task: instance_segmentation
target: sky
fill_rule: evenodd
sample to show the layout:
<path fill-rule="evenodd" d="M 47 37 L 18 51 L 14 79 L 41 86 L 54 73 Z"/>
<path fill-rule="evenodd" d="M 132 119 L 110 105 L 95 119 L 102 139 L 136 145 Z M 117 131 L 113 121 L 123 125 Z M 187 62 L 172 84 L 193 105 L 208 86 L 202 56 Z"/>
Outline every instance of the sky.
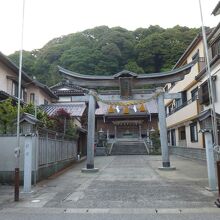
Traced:
<path fill-rule="evenodd" d="M 23 49 L 28 51 L 41 48 L 49 41 L 56 37 L 85 30 L 91 28 L 102 25 L 106 25 L 110 27 L 120 26 L 129 30 L 134 30 L 140 27 L 147 28 L 151 25 L 158 25 L 164 28 L 169 28 L 178 25 L 191 27 L 201 27 L 201 22 L 199 6 L 199 0 L 25 0 L 24 23 L 24 28 Z M 21 32 L 22 10 L 22 4 L 23 0 L 0 0 L 0 25 L 1 29 L 0 36 L 0 51 L 7 55 L 21 49 Z M 216 26 L 220 20 L 218 16 L 210 15 L 219 0 L 201 0 L 202 6 L 204 25 L 212 27 Z"/>

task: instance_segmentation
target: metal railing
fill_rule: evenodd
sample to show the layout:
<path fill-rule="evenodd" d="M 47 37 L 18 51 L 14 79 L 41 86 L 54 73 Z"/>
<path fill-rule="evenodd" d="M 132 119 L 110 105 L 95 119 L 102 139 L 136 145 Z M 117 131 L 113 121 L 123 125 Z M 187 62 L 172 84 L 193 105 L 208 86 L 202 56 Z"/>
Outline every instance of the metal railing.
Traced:
<path fill-rule="evenodd" d="M 38 137 L 38 165 L 39 167 L 46 166 L 49 164 L 56 163 L 62 161 L 74 159 L 78 158 L 77 157 L 77 141 L 75 140 L 67 140 L 62 136 L 59 135 L 55 132 L 48 130 L 40 130 L 40 134 Z M 41 132 L 44 131 L 43 135 Z"/>
<path fill-rule="evenodd" d="M 173 114 L 186 106 L 199 99 L 198 98 L 197 95 L 195 98 L 188 100 L 180 105 L 180 106 L 173 108 L 170 112 L 166 113 L 166 117 L 167 117 Z"/>

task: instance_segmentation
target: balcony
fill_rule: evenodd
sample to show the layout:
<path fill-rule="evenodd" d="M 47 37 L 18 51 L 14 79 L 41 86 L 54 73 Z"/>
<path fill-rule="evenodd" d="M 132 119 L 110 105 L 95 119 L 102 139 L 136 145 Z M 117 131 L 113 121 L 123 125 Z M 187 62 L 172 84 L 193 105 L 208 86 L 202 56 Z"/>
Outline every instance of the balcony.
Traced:
<path fill-rule="evenodd" d="M 199 107 L 198 100 L 196 99 L 194 100 L 189 100 L 185 103 L 178 107 L 173 109 L 167 116 L 166 121 L 167 123 L 167 127 L 169 127 L 185 122 L 194 118 L 199 114 Z"/>

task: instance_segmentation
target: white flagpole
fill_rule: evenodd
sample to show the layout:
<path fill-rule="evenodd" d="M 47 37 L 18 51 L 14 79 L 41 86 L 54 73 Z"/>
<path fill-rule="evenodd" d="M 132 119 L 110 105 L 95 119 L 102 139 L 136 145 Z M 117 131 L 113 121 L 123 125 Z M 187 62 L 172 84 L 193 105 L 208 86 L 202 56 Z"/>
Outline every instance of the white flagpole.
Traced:
<path fill-rule="evenodd" d="M 17 147 L 15 150 L 16 163 L 15 164 L 15 178 L 14 197 L 14 201 L 19 201 L 19 184 L 20 180 L 19 175 L 19 166 L 20 148 L 20 112 L 21 94 L 21 87 L 22 69 L 22 65 L 23 41 L 24 23 L 24 18 L 25 4 L 25 0 L 23 0 L 22 16 L 21 33 L 21 45 L 19 57 L 19 68 L 18 87 L 18 95 L 17 114 Z"/>

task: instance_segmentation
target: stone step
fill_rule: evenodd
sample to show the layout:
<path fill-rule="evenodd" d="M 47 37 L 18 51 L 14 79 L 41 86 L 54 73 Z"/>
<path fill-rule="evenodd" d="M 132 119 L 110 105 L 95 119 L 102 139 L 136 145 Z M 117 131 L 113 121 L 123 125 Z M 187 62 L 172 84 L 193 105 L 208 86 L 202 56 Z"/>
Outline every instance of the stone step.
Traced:
<path fill-rule="evenodd" d="M 127 142 L 123 141 L 124 142 L 116 142 L 113 146 L 111 151 L 111 155 L 144 155 L 148 154 L 147 150 L 144 143 L 142 142 L 130 142 L 132 141 Z"/>

